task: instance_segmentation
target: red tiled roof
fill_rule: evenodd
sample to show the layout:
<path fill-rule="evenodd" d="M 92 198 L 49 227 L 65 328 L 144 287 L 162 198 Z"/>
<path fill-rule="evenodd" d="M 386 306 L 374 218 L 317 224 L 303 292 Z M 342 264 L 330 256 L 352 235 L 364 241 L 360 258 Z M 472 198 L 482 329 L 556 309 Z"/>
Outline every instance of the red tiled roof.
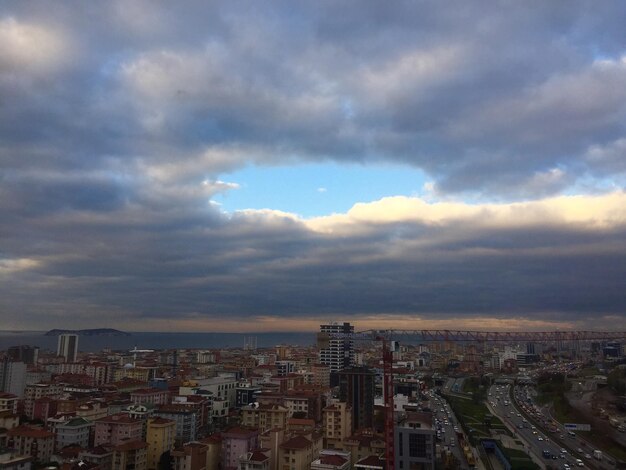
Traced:
<path fill-rule="evenodd" d="M 358 461 L 357 464 L 363 465 L 366 466 L 383 467 L 384 465 L 384 461 L 379 458 L 380 457 L 374 455 L 370 455 Z"/>
<path fill-rule="evenodd" d="M 324 455 L 320 457 L 320 463 L 323 464 L 339 466 L 344 465 L 347 461 L 348 460 L 338 455 Z"/>
<path fill-rule="evenodd" d="M 312 444 L 309 440 L 302 436 L 296 436 L 283 443 L 280 447 L 284 449 L 303 449 L 308 447 Z"/>
<path fill-rule="evenodd" d="M 96 420 L 96 422 L 109 423 L 137 423 L 141 422 L 136 419 L 137 418 L 132 418 L 125 413 L 119 413 L 103 417 Z"/>
<path fill-rule="evenodd" d="M 221 443 L 223 439 L 221 433 L 215 433 L 201 440 L 200 442 L 209 443 Z"/>
<path fill-rule="evenodd" d="M 173 423 L 175 423 L 176 422 L 172 420 L 159 417 L 149 418 L 149 423 L 152 425 L 165 425 Z"/>
<path fill-rule="evenodd" d="M 297 418 L 291 418 L 288 420 L 288 424 L 297 425 L 306 425 L 315 426 L 315 420 L 311 419 Z"/>
<path fill-rule="evenodd" d="M 252 461 L 262 462 L 267 460 L 270 458 L 267 456 L 259 451 L 253 451 L 251 456 L 249 460 Z"/>
<path fill-rule="evenodd" d="M 54 433 L 45 430 L 40 428 L 36 428 L 24 425 L 12 429 L 8 431 L 8 435 L 11 437 L 15 436 L 20 437 L 28 437 L 37 439 L 46 438 L 54 438 Z"/>

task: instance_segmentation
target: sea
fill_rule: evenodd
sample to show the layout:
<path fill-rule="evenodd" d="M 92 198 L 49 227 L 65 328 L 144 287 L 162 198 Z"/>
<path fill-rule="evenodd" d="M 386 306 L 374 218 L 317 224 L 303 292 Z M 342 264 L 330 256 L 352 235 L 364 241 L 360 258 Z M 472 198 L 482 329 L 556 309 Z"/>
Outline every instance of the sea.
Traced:
<path fill-rule="evenodd" d="M 222 333 L 200 332 L 186 333 L 164 332 L 133 332 L 126 336 L 90 336 L 80 335 L 78 349 L 84 352 L 96 352 L 106 349 L 121 351 L 130 350 L 134 348 L 143 349 L 188 349 L 243 348 L 245 344 L 256 344 L 256 348 L 267 348 L 282 344 L 296 346 L 314 346 L 316 341 L 316 332 L 305 332 L 245 333 Z M 46 336 L 44 331 L 0 331 L 0 350 L 5 350 L 12 346 L 24 345 L 37 346 L 43 351 L 56 351 L 58 338 L 54 336 Z"/>

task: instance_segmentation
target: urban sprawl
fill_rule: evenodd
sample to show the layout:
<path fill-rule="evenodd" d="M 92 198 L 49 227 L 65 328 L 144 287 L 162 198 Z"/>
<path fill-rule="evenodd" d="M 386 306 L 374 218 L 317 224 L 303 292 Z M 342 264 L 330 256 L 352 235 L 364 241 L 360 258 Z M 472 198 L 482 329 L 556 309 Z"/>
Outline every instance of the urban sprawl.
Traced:
<path fill-rule="evenodd" d="M 254 336 L 247 337 L 242 348 L 183 349 L 82 352 L 81 345 L 91 339 L 74 334 L 59 334 L 56 352 L 18 343 L 0 354 L 0 470 L 123 470 L 294 470 L 473 469 L 626 468 L 626 341 L 617 339 L 551 341 L 542 337 L 527 341 L 464 341 L 457 338 L 411 341 L 389 335 L 359 335 L 349 323 L 321 324 L 317 343 L 306 347 L 281 344 L 271 348 L 257 348 Z"/>

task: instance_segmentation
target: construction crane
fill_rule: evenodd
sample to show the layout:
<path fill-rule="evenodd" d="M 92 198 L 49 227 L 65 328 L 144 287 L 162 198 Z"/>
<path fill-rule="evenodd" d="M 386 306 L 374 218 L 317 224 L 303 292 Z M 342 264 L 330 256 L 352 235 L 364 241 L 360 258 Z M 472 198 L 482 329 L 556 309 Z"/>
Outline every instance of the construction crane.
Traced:
<path fill-rule="evenodd" d="M 391 338 L 418 338 L 423 341 L 467 342 L 508 341 L 557 341 L 570 340 L 577 341 L 626 339 L 626 332 L 576 331 L 565 331 L 561 330 L 544 332 L 526 332 L 522 331 L 510 332 L 495 332 L 452 330 L 414 330 L 388 329 L 386 330 L 369 330 L 353 333 L 318 333 L 318 345 L 328 344 L 330 339 L 341 339 L 359 341 L 382 342 L 383 376 L 383 388 L 385 411 L 384 441 L 386 446 L 385 453 L 386 469 L 391 470 L 395 469 L 394 400 L 393 367 L 393 353 L 397 347 L 397 342 Z"/>

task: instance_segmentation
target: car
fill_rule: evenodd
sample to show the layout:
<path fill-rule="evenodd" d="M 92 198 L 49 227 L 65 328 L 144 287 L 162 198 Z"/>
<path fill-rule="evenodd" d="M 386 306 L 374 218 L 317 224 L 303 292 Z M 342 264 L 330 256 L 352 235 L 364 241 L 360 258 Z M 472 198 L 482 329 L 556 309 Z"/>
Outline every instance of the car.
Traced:
<path fill-rule="evenodd" d="M 537 440 L 539 441 L 543 441 L 544 440 L 543 437 L 539 436 L 538 436 Z"/>

